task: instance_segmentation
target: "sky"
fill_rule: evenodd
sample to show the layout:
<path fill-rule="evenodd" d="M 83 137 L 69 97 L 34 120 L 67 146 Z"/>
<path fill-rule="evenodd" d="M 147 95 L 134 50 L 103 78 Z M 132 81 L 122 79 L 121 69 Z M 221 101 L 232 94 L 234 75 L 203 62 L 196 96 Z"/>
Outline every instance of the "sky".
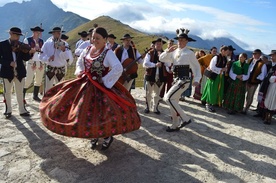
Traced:
<path fill-rule="evenodd" d="M 103 15 L 107 15 L 141 31 L 150 33 L 171 32 L 175 32 L 176 29 L 181 28 L 189 29 L 191 34 L 199 36 L 204 39 L 212 39 L 216 37 L 229 37 L 241 47 L 246 50 L 253 50 L 259 48 L 267 55 L 272 50 L 276 50 L 276 0 L 270 0 L 207 0 L 141 0 L 137 1 L 123 0 L 118 1 L 112 0 L 99 0 L 95 1 L 89 0 L 50 0 L 56 5 L 64 10 L 73 12 L 91 20 Z M 22 0 L 0 0 L 0 7 L 9 2 L 22 2 Z"/>

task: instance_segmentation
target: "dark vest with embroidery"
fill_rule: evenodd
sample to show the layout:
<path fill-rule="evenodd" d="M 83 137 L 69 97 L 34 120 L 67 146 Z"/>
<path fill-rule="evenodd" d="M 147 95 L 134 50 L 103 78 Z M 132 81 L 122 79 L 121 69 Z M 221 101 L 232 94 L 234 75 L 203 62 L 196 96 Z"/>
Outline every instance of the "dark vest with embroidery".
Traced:
<path fill-rule="evenodd" d="M 119 60 L 120 62 L 121 60 L 124 47 L 122 46 L 119 47 L 115 49 L 115 54 Z M 136 54 L 136 50 L 134 47 L 132 50 L 132 47 L 129 47 L 128 51 L 127 49 L 128 54 L 128 58 L 130 58 L 135 59 L 136 55 L 133 54 Z"/>
<path fill-rule="evenodd" d="M 250 74 L 250 76 L 248 80 L 249 85 L 250 84 L 252 84 L 256 85 L 261 83 L 262 81 L 257 79 L 257 77 L 261 74 L 262 66 L 265 64 L 263 60 L 261 59 L 260 59 L 257 61 L 256 62 L 253 69 Z M 252 57 L 249 61 L 249 64 L 251 64 L 253 60 L 253 59 Z"/>
<path fill-rule="evenodd" d="M 34 37 L 29 37 L 27 38 L 28 44 L 29 44 L 31 48 L 35 48 L 36 44 L 35 46 L 35 42 L 33 38 Z M 43 44 L 44 43 L 42 39 L 39 38 L 38 42 L 40 50 L 42 48 Z M 33 55 L 34 54 L 30 55 L 33 56 Z"/>
<path fill-rule="evenodd" d="M 146 71 L 145 80 L 148 81 L 152 82 L 156 82 L 155 79 L 156 72 L 157 68 L 147 68 Z M 160 82 L 166 82 L 167 78 L 167 73 L 165 69 L 166 69 L 164 63 L 163 64 L 161 61 L 162 65 L 159 69 L 159 78 Z M 161 62 L 159 60 L 158 52 L 154 49 L 147 53 L 150 54 L 150 62 L 154 63 Z M 163 50 L 162 51 L 163 53 Z"/>
<path fill-rule="evenodd" d="M 226 66 L 227 62 L 227 58 L 226 57 L 221 55 L 220 53 L 219 55 L 215 55 L 217 56 L 217 60 L 216 67 L 220 68 L 224 68 Z"/>

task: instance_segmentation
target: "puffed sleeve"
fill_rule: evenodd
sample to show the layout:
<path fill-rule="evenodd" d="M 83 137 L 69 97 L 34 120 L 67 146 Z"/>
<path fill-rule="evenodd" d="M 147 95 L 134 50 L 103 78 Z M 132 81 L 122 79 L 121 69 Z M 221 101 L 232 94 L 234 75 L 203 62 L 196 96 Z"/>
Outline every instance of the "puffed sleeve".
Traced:
<path fill-rule="evenodd" d="M 123 70 L 122 64 L 120 62 L 112 50 L 108 50 L 103 63 L 105 67 L 109 67 L 110 69 L 110 70 L 102 79 L 102 80 L 104 84 L 107 88 L 112 88 L 113 86 L 118 80 L 122 74 Z"/>
<path fill-rule="evenodd" d="M 173 52 L 169 52 L 166 50 L 160 54 L 159 59 L 161 62 L 166 62 L 173 63 Z"/>
<path fill-rule="evenodd" d="M 84 49 L 80 56 L 79 56 L 77 61 L 76 64 L 76 69 L 74 74 L 77 76 L 82 73 L 85 69 L 84 62 L 84 58 L 87 52 L 87 49 Z"/>

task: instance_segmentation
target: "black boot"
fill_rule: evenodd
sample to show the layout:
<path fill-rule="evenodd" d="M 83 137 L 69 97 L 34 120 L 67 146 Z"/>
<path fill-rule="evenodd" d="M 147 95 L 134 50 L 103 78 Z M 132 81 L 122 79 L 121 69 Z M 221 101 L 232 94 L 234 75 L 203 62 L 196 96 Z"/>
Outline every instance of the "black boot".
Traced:
<path fill-rule="evenodd" d="M 39 102 L 42 100 L 38 97 L 39 89 L 41 87 L 37 86 L 34 86 L 33 97 L 33 98 L 35 101 Z"/>
<path fill-rule="evenodd" d="M 146 108 L 144 109 L 144 113 L 149 113 L 150 112 L 149 109 L 148 103 L 146 101 Z"/>
<path fill-rule="evenodd" d="M 25 97 L 27 89 L 28 88 L 23 88 L 23 98 L 25 101 Z"/>

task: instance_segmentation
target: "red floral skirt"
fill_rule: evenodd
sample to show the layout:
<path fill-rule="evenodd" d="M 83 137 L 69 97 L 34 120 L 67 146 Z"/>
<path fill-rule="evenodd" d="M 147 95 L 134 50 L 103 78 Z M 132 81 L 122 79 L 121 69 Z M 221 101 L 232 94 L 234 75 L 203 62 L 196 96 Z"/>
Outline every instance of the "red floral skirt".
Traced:
<path fill-rule="evenodd" d="M 121 99 L 120 101 L 125 101 L 132 104 L 132 106 L 119 104 L 115 101 L 106 93 L 101 90 L 91 83 L 89 79 L 85 76 L 84 77 L 62 82 L 52 88 L 46 93 L 41 102 L 39 107 L 42 121 L 45 127 L 46 127 L 51 131 L 64 136 L 84 138 L 91 138 L 108 137 L 113 135 L 127 133 L 139 129 L 141 124 L 141 120 L 136 107 L 135 101 L 128 91 L 118 82 L 110 89 L 105 89 L 112 93 Z M 105 87 L 101 84 L 103 88 Z"/>

